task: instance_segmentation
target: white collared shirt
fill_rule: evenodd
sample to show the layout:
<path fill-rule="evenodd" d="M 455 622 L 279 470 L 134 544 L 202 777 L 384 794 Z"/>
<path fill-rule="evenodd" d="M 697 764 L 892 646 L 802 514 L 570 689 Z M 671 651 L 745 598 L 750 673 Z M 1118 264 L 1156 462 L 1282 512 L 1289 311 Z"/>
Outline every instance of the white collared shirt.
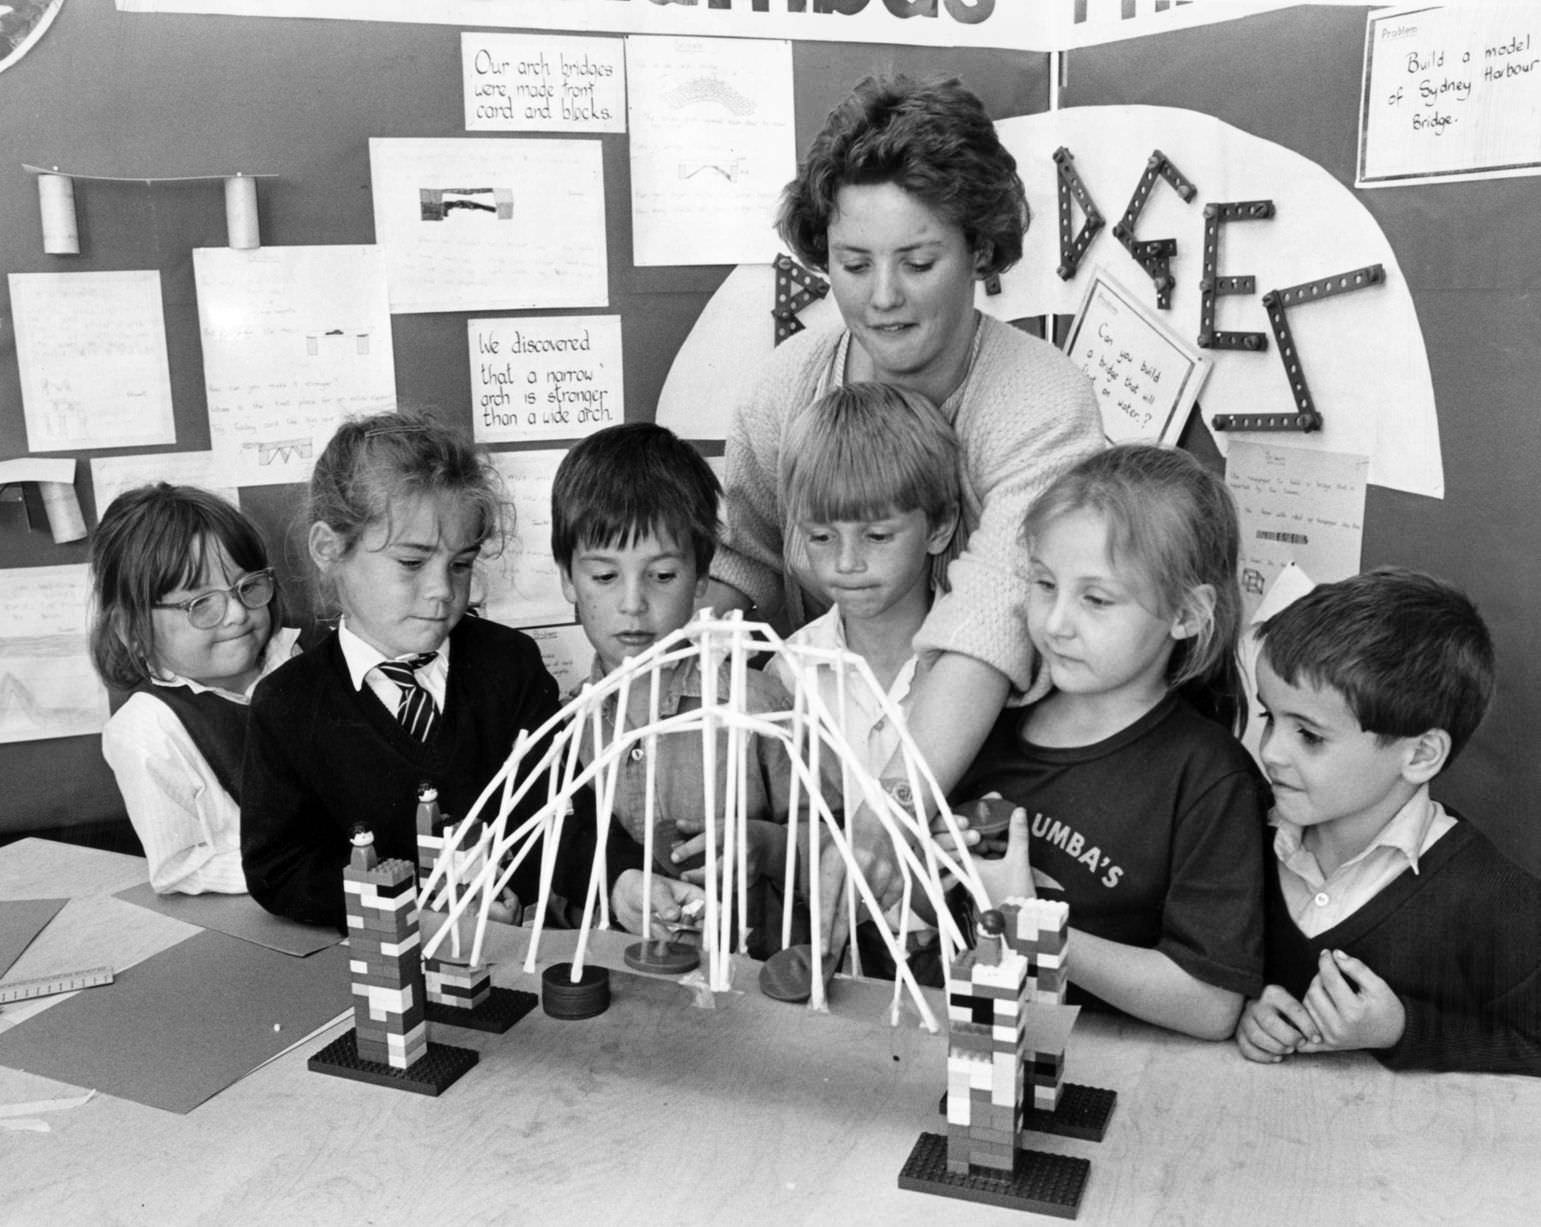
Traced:
<path fill-rule="evenodd" d="M 1371 900 L 1406 869 L 1418 873 L 1420 859 L 1434 843 L 1454 826 L 1456 820 L 1431 798 L 1426 784 L 1386 823 L 1363 851 L 1346 862 L 1330 875 L 1324 875 L 1315 854 L 1304 845 L 1305 828 L 1273 815 L 1269 820 L 1276 829 L 1274 846 L 1285 904 L 1301 933 L 1310 938 L 1333 928 Z"/>
<path fill-rule="evenodd" d="M 840 705 L 840 672 L 832 667 L 821 667 L 817 673 L 820 696 L 830 711 L 835 712 L 848 743 L 861 758 L 869 773 L 880 778 L 900 746 L 900 732 L 865 686 L 856 685 L 848 671 L 844 691 L 844 706 Z M 838 606 L 834 606 L 788 637 L 787 643 L 816 648 L 850 650 Z M 919 659 L 913 654 L 900 669 L 888 691 L 888 697 L 907 718 L 909 711 L 909 701 Z M 791 694 L 798 683 L 795 672 L 778 654 L 767 670 Z"/>
<path fill-rule="evenodd" d="M 103 755 L 113 771 L 128 814 L 147 856 L 150 884 L 159 893 L 245 893 L 247 888 L 240 856 L 240 811 L 174 711 L 148 694 L 132 694 L 107 723 L 102 736 Z M 268 641 L 259 668 L 259 680 L 297 653 L 298 630 L 279 627 Z M 256 681 L 242 693 L 212 687 L 175 675 L 151 678 L 157 686 L 185 686 L 195 694 L 210 690 L 233 703 L 246 707 Z"/>
<path fill-rule="evenodd" d="M 388 657 L 350 631 L 345 618 L 338 621 L 338 639 L 353 686 L 360 691 L 367 687 L 393 715 L 398 711 L 402 688 L 376 669 L 383 662 L 395 659 L 407 659 L 416 653 L 410 653 L 403 657 Z M 443 712 L 447 686 L 450 645 L 447 637 L 438 649 L 435 659 L 414 674 L 418 682 L 432 697 L 439 711 Z"/>

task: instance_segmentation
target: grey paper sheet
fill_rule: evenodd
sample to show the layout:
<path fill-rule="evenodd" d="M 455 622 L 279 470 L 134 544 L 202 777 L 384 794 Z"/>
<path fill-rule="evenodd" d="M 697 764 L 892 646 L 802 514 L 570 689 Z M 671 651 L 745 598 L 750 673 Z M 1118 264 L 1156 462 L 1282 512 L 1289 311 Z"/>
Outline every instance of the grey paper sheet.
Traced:
<path fill-rule="evenodd" d="M 192 895 L 177 894 L 158 895 L 146 883 L 116 893 L 116 898 L 205 929 L 209 929 L 286 954 L 303 957 L 340 942 L 342 937 L 336 929 L 303 925 L 269 913 L 247 895 L 208 894 Z"/>
<path fill-rule="evenodd" d="M 334 946 L 302 960 L 217 932 L 205 931 L 120 972 L 112 985 L 82 990 L 0 1035 L 0 1064 L 181 1114 L 188 1112 L 350 1007 L 351 999 L 347 952 Z"/>

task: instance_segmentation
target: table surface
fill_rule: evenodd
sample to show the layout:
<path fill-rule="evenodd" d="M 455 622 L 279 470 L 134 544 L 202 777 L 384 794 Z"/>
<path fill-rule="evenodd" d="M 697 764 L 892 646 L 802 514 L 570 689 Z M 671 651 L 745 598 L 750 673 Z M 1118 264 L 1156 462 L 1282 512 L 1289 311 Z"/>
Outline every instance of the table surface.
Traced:
<path fill-rule="evenodd" d="M 183 1116 L 100 1095 L 78 1108 L 46 1114 L 50 1133 L 0 1131 L 0 1223 L 422 1223 L 837 1224 L 1031 1223 L 1051 1220 L 897 1189 L 897 1175 L 920 1131 L 943 1131 L 936 1104 L 945 1084 L 945 1038 L 924 1033 L 912 1016 L 890 1029 L 887 986 L 837 979 L 827 1014 L 765 1000 L 754 987 L 755 964 L 737 966 L 734 992 L 712 995 L 624 971 L 612 977 L 613 1007 L 598 1019 L 561 1023 L 537 1010 L 503 1036 L 435 1027 L 434 1039 L 478 1050 L 481 1061 L 437 1099 L 308 1072 L 306 1058 L 347 1025 L 334 1026 Z M 1103 1143 L 1043 1137 L 1039 1149 L 1089 1158 L 1092 1168 L 1077 1222 L 1090 1225 L 1193 1224 L 1531 1224 L 1541 1203 L 1541 1080 L 1505 1076 L 1391 1074 L 1359 1053 L 1256 1066 L 1227 1044 L 1205 1044 L 1130 1021 L 1082 1014 L 1066 1055 L 1069 1080 L 1115 1089 L 1119 1102 Z M 29 839 L 0 850 L 0 899 L 68 895 L 72 900 L 5 977 L 12 980 L 109 961 L 122 968 L 197 931 L 109 896 L 145 878 L 144 861 Z M 494 982 L 539 991 L 521 969 L 525 933 L 493 925 Z M 0 1105 L 71 1096 L 72 1087 L 0 1068 Z M 622 935 L 599 934 L 594 959 L 621 969 Z M 572 935 L 548 935 L 540 950 L 542 965 L 568 954 Z"/>

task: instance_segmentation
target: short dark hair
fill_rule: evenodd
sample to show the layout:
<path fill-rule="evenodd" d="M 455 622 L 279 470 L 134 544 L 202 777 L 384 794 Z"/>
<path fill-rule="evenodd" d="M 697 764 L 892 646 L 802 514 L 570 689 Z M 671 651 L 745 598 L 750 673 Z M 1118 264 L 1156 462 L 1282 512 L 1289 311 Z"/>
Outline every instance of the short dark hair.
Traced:
<path fill-rule="evenodd" d="M 830 114 L 806 151 L 795 178 L 783 190 L 778 219 L 778 232 L 797 258 L 810 267 L 828 269 L 828 231 L 841 187 L 894 183 L 961 230 L 971 250 L 978 254 L 980 276 L 1002 273 L 1020 260 L 1029 216 L 1025 192 L 1012 154 L 1004 147 L 981 101 L 956 78 L 919 81 L 902 76 L 864 78 Z"/>
<path fill-rule="evenodd" d="M 1259 630 L 1263 654 L 1282 681 L 1294 686 L 1301 677 L 1316 687 L 1330 687 L 1341 693 L 1363 729 L 1386 740 L 1415 736 L 1435 728 L 1444 730 L 1452 740 L 1448 761 L 1453 761 L 1480 724 L 1490 704 L 1495 684 L 1495 658 L 1490 633 L 1473 602 L 1453 585 L 1424 573 L 1400 567 L 1381 567 L 1342 581 L 1320 585 L 1265 622 Z"/>
<path fill-rule="evenodd" d="M 169 485 L 163 482 L 127 490 L 117 496 L 102 514 L 91 543 L 90 563 L 93 591 L 93 615 L 89 641 L 93 662 L 105 684 L 129 690 L 151 679 L 154 655 L 153 608 L 167 593 L 198 584 L 211 549 L 223 552 L 233 565 L 248 573 L 267 569 L 270 559 L 261 532 L 242 511 L 218 495 L 197 487 Z M 283 606 L 277 588 L 270 609 L 269 635 L 282 624 Z"/>
<path fill-rule="evenodd" d="M 574 554 L 583 547 L 630 546 L 645 535 L 669 536 L 678 547 L 690 550 L 699 576 L 706 576 L 717 546 L 720 484 L 709 464 L 694 447 L 663 426 L 634 421 L 602 429 L 570 449 L 558 467 L 552 486 L 552 549 L 556 564 L 569 573 Z"/>

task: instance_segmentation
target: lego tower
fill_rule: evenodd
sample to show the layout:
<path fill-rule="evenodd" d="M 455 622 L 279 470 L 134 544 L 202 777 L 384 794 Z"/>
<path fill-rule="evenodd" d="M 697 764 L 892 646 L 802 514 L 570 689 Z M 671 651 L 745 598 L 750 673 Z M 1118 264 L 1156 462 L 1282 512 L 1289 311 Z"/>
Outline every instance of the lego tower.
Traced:
<path fill-rule="evenodd" d="M 921 1134 L 899 1177 L 899 1187 L 958 1199 L 1075 1218 L 1090 1167 L 1087 1159 L 1023 1148 L 1020 1141 L 1024 1127 L 1039 1128 L 1056 1117 L 1063 1089 L 1064 1039 L 1075 1013 L 1065 1016 L 1063 1002 L 1067 976 L 1068 910 L 1065 904 L 1022 898 L 981 914 L 975 950 L 962 952 L 951 965 L 948 981 L 947 1134 Z"/>
<path fill-rule="evenodd" d="M 447 957 L 431 957 L 423 961 L 428 1018 L 433 1020 L 475 1026 L 481 1029 L 505 1031 L 508 1025 L 483 1026 L 480 1012 L 493 996 L 490 966 L 472 965 Z M 426 782 L 419 789 L 416 817 L 419 885 L 424 888 L 447 846 L 454 849 L 447 854 L 455 858 L 454 872 L 447 877 L 458 887 L 473 881 L 484 865 L 484 856 L 473 848 L 482 824 L 475 822 L 466 824 L 457 832 L 439 810 L 437 788 Z M 434 906 L 425 897 L 424 906 Z M 460 850 L 469 844 L 473 851 Z"/>
<path fill-rule="evenodd" d="M 405 1071 L 427 1053 L 427 1022 L 424 1011 L 424 979 L 419 956 L 420 938 L 414 864 L 401 858 L 377 862 L 371 839 L 365 844 L 356 836 L 351 862 L 343 871 L 355 1012 L 356 1047 L 359 1058 Z"/>
<path fill-rule="evenodd" d="M 435 1096 L 478 1061 L 477 1052 L 428 1041 L 415 866 L 408 859 L 377 860 L 371 833 L 361 828 L 354 831 L 352 856 L 342 875 L 348 930 L 355 1026 L 314 1054 L 307 1063 L 310 1070 Z"/>
<path fill-rule="evenodd" d="M 1026 1005 L 1028 998 L 1028 960 L 1005 941 L 1003 913 L 991 911 L 982 916 L 977 949 L 963 952 L 953 963 L 948 988 L 949 1035 L 947 1169 L 961 1175 L 975 1166 L 1010 1172 L 1013 1168 L 1023 1103 L 1023 1059 L 1026 1046 Z"/>
<path fill-rule="evenodd" d="M 1005 941 L 1026 962 L 1025 1001 L 1040 1004 L 1064 1004 L 1066 992 L 1069 933 L 1067 903 L 1036 899 L 1011 900 L 1001 906 Z M 1042 1039 L 1024 1050 L 1024 1080 L 1031 1086 L 1031 1110 L 1053 1113 L 1059 1108 L 1064 1088 L 1065 1044 Z"/>

